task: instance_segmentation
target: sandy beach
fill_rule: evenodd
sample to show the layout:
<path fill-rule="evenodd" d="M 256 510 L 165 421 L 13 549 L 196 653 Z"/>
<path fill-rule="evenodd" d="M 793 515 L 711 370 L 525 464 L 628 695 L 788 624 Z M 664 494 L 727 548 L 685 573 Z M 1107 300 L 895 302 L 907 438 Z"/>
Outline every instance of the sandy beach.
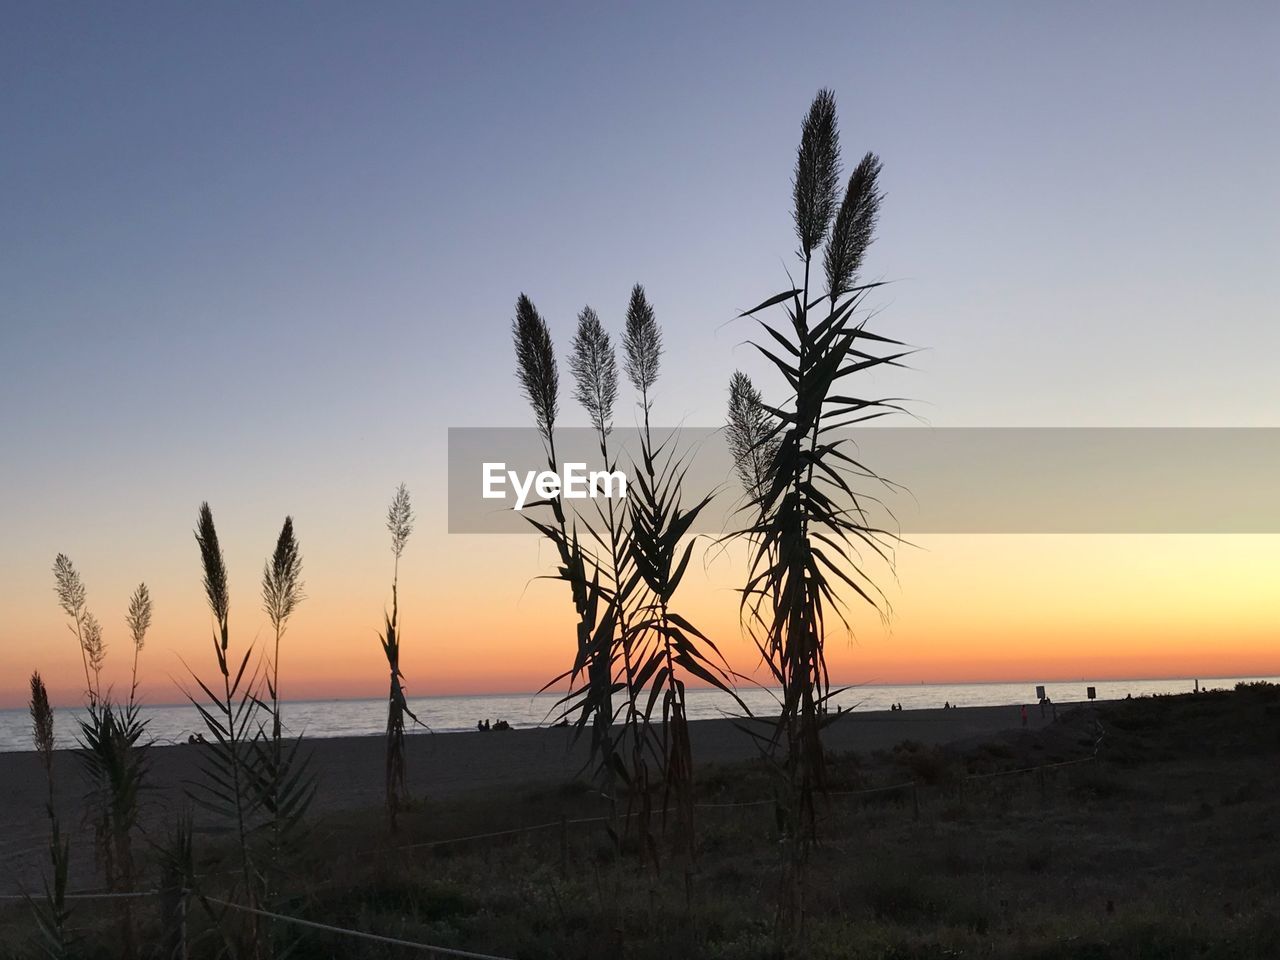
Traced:
<path fill-rule="evenodd" d="M 587 758 L 586 736 L 576 742 L 567 727 L 523 730 L 413 735 L 407 739 L 408 786 L 415 798 L 453 798 L 475 791 L 491 792 L 561 784 L 579 777 Z M 928 744 L 945 744 L 1021 726 L 1019 707 L 1012 706 L 844 713 L 823 735 L 829 750 L 866 752 L 887 748 L 908 739 Z M 46 781 L 36 753 L 0 753 L 0 894 L 37 886 L 47 859 L 48 824 L 44 810 Z M 376 806 L 382 803 L 384 752 L 381 737 L 352 737 L 308 740 L 301 749 L 310 753 L 319 783 L 313 811 L 331 812 Z M 172 813 L 182 805 L 185 784 L 200 779 L 200 746 L 155 746 L 151 752 L 151 790 L 144 802 L 143 831 L 161 838 Z M 65 829 L 73 830 L 72 888 L 96 885 L 92 861 L 91 834 L 84 824 L 80 762 L 71 751 L 58 751 L 55 761 L 59 813 Z M 759 754 L 754 741 L 733 719 L 693 721 L 690 725 L 694 755 L 699 764 L 749 760 Z M 1034 729 L 1047 723 L 1035 705 L 1028 708 L 1028 725 Z M 196 813 L 197 830 L 208 834 L 216 831 Z"/>

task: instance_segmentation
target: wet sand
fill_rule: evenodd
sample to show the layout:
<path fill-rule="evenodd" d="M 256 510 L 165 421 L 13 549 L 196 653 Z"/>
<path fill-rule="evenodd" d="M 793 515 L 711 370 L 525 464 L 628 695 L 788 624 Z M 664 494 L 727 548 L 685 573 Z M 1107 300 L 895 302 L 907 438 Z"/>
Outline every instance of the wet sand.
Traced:
<path fill-rule="evenodd" d="M 587 735 L 576 740 L 567 727 L 524 730 L 413 735 L 407 738 L 407 778 L 411 793 L 418 798 L 455 798 L 473 791 L 496 792 L 562 784 L 578 777 L 587 761 Z M 906 739 L 937 745 L 991 734 L 1021 725 L 1018 706 L 1000 706 L 900 711 L 850 712 L 842 715 L 824 732 L 824 743 L 835 752 L 886 749 Z M 0 894 L 15 893 L 25 884 L 34 889 L 47 859 L 48 825 L 44 810 L 46 785 L 43 769 L 35 752 L 0 753 Z M 319 781 L 314 811 L 340 811 L 381 805 L 383 796 L 384 740 L 380 737 L 311 739 L 300 748 L 309 753 Z M 173 813 L 182 804 L 185 784 L 201 779 L 201 746 L 182 745 L 151 748 L 151 789 L 143 805 L 142 828 L 160 840 Z M 65 829 L 74 831 L 72 889 L 96 884 L 92 866 L 91 832 L 84 826 L 80 762 L 71 751 L 59 751 L 55 758 L 59 814 Z M 754 739 L 740 728 L 738 720 L 699 720 L 690 723 L 693 754 L 699 763 L 738 761 L 760 755 Z M 1038 706 L 1028 706 L 1029 727 L 1043 726 Z"/>

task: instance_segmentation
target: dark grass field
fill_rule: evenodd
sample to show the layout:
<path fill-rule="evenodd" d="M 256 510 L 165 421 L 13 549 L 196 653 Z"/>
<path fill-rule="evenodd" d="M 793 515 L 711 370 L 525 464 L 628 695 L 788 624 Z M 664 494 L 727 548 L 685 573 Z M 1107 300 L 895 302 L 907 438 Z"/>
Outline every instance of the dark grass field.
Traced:
<path fill-rule="evenodd" d="M 393 843 L 379 811 L 318 817 L 274 905 L 282 913 L 382 935 L 514 958 L 744 958 L 798 957 L 935 958 L 1280 958 L 1280 686 L 1236 691 L 1136 700 L 1064 712 L 1057 724 L 939 748 L 905 742 L 892 749 L 832 757 L 833 794 L 907 783 L 916 785 L 877 793 L 833 795 L 822 807 L 822 838 L 808 860 L 803 931 L 785 943 L 774 930 L 782 853 L 773 805 L 700 806 L 696 861 L 664 852 L 658 870 L 642 866 L 631 841 L 620 856 L 602 823 L 560 823 L 609 814 L 609 804 L 582 784 L 533 792 L 478 795 L 416 806 Z M 701 767 L 698 797 L 703 804 L 747 803 L 771 796 L 775 775 L 761 762 Z M 411 957 L 423 953 L 275 924 L 272 933 L 293 957 Z M 108 918 L 101 905 L 80 904 L 75 915 L 85 957 L 112 956 Z M 9 956 L 37 956 L 24 907 L 0 913 Z M 204 909 L 193 905 L 188 931 L 192 957 L 215 956 L 221 944 Z M 219 849 L 207 845 L 197 853 L 205 890 L 218 894 L 227 889 Z M 404 849 L 408 845 L 539 824 L 551 826 L 510 836 Z M 1101 729 L 1096 761 L 1029 772 L 1007 772 L 1092 756 Z M 155 943 L 160 934 L 152 908 L 139 910 Z"/>

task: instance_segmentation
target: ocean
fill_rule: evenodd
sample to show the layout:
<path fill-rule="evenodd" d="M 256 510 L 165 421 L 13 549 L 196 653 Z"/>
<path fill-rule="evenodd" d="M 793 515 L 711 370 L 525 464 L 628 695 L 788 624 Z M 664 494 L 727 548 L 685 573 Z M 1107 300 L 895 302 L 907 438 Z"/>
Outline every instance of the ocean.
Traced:
<path fill-rule="evenodd" d="M 517 729 L 549 725 L 556 721 L 556 694 L 496 694 L 410 698 L 409 704 L 425 726 L 411 728 L 410 733 L 473 731 L 480 720 L 505 720 Z M 846 689 L 832 701 L 845 710 L 868 711 L 885 710 L 899 702 L 906 709 L 941 707 L 945 703 L 957 706 L 1034 704 L 1036 681 L 1010 683 L 863 685 Z M 385 731 L 386 701 L 379 699 L 289 701 L 281 711 L 289 734 L 310 737 L 328 737 L 381 734 Z M 1048 696 L 1059 705 L 1086 700 L 1086 687 L 1095 686 L 1098 700 L 1192 692 L 1196 681 L 1190 678 L 1055 682 L 1044 684 Z M 196 711 L 191 705 L 144 706 L 149 736 L 158 744 L 180 743 L 204 728 Z M 30 716 L 25 709 L 0 710 L 0 752 L 33 750 Z M 741 708 L 722 692 L 706 689 L 688 690 L 688 718 L 705 719 L 742 715 Z M 747 687 L 739 694 L 754 714 L 776 713 L 776 691 Z M 76 708 L 55 709 L 55 734 L 59 747 L 74 747 Z M 1280 682 L 1276 677 L 1200 678 L 1201 689 L 1232 688 L 1238 681 L 1263 680 Z"/>

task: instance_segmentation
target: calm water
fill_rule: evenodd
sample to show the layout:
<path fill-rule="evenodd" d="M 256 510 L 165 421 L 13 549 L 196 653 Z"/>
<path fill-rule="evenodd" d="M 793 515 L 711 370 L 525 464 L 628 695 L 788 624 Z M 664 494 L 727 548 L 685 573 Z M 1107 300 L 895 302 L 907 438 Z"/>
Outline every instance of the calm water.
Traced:
<path fill-rule="evenodd" d="M 1034 702 L 1035 683 L 869 685 L 848 689 L 834 701 L 847 710 L 885 710 L 893 703 L 901 703 L 905 709 L 939 707 L 945 702 L 960 706 L 1009 705 Z M 411 708 L 433 732 L 473 731 L 479 719 L 505 719 L 515 727 L 534 727 L 549 724 L 548 715 L 554 708 L 556 696 L 528 694 L 413 698 Z M 289 702 L 284 709 L 285 721 L 292 733 L 315 737 L 381 734 L 385 729 L 386 705 L 383 699 Z M 1046 684 L 1046 694 L 1060 704 L 1086 699 L 1086 685 L 1096 686 L 1098 699 L 1119 699 L 1128 696 L 1191 692 L 1194 679 L 1158 680 L 1086 681 Z M 184 742 L 190 734 L 203 729 L 196 711 L 189 704 L 146 707 L 150 734 L 159 743 Z M 0 711 L 0 751 L 31 750 L 30 717 L 25 709 Z M 690 719 L 717 718 L 742 712 L 726 695 L 713 690 L 689 690 L 688 703 Z M 76 710 L 56 709 L 55 732 L 60 746 L 73 746 Z M 772 713 L 773 695 L 767 690 L 744 690 L 741 696 L 755 713 Z M 1201 688 L 1231 688 L 1239 680 L 1278 678 L 1231 678 L 1201 678 Z"/>

